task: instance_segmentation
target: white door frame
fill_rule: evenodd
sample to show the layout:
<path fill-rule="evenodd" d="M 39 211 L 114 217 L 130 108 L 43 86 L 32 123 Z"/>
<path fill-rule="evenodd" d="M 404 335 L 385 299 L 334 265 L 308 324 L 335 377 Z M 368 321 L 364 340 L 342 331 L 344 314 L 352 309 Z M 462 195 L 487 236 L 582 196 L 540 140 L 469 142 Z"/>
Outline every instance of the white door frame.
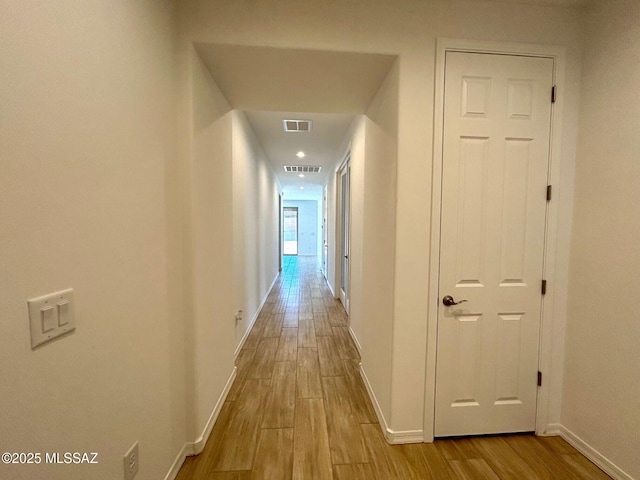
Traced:
<path fill-rule="evenodd" d="M 323 188 L 322 220 L 322 261 L 323 259 L 322 269 L 325 280 L 328 279 L 328 260 L 329 262 L 328 253 L 328 186 L 326 183 Z"/>
<path fill-rule="evenodd" d="M 341 299 L 342 283 L 342 263 L 343 259 L 342 244 L 342 238 L 343 234 L 342 227 L 342 211 L 343 197 L 341 177 L 344 171 L 350 167 L 351 153 L 350 145 L 343 160 L 335 171 L 336 179 L 336 242 L 335 255 L 336 287 L 335 295 L 337 299 Z M 348 279 L 347 290 L 345 293 L 346 300 L 343 306 L 349 315 L 350 285 L 351 287 L 351 258 L 347 263 L 348 273 L 347 277 Z M 348 220 L 347 227 L 350 231 L 351 221 L 351 198 L 349 198 L 348 205 L 349 211 L 347 214 Z M 347 187 L 349 197 L 351 197 L 351 185 Z M 348 251 L 350 250 L 350 241 L 347 247 Z M 350 184 L 350 174 L 347 177 Z"/>
<path fill-rule="evenodd" d="M 278 239 L 279 245 L 278 249 L 279 255 L 279 272 L 282 272 L 283 268 L 283 230 L 284 226 L 283 221 L 284 223 L 283 212 L 283 195 L 280 191 L 278 194 L 279 222 L 279 232 Z"/>
<path fill-rule="evenodd" d="M 444 114 L 445 52 L 453 51 L 473 53 L 484 53 L 507 54 L 552 58 L 554 62 L 554 83 L 559 94 L 552 108 L 549 171 L 549 183 L 559 191 L 561 167 L 561 135 L 564 83 L 564 74 L 566 58 L 565 48 L 556 46 L 481 41 L 461 39 L 439 38 L 437 42 L 435 79 L 432 188 L 431 221 L 431 237 L 428 298 L 427 341 L 424 421 L 423 433 L 425 442 L 432 442 L 434 438 L 435 414 L 437 327 L 440 297 L 439 290 L 440 229 L 441 213 Z M 560 291 L 555 281 L 558 228 L 570 229 L 570 225 L 558 225 L 559 208 L 558 195 L 548 204 L 547 212 L 543 274 L 549 287 L 543 297 L 540 342 L 539 369 L 543 375 L 542 385 L 538 390 L 536 420 L 536 435 L 557 434 L 549 424 L 549 408 L 552 397 L 560 395 L 560 385 L 555 385 L 551 374 L 552 360 L 562 359 L 564 345 L 554 345 L 553 338 L 554 323 L 560 322 L 564 325 L 565 305 L 555 305 L 554 298 Z M 563 365 L 559 362 L 553 369 L 561 369 Z"/>

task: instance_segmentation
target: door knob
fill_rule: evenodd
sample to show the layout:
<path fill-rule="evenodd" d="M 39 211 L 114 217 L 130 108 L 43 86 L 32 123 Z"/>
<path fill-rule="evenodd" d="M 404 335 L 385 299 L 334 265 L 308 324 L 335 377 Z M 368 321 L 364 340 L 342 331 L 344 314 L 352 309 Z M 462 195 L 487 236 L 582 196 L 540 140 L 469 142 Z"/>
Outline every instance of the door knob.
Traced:
<path fill-rule="evenodd" d="M 468 302 L 468 300 L 464 299 L 457 302 L 454 300 L 452 296 L 448 295 L 444 297 L 443 297 L 442 301 L 445 306 L 452 306 L 460 304 L 466 302 Z"/>

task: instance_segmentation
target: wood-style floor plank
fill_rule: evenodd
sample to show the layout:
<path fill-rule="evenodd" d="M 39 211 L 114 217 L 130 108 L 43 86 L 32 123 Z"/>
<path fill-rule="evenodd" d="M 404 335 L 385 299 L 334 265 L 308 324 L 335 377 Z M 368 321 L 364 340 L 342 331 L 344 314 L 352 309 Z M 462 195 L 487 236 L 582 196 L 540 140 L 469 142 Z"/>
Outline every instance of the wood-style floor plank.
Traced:
<path fill-rule="evenodd" d="M 335 341 L 332 336 L 316 337 L 317 342 L 320 370 L 321 376 L 333 376 L 344 375 L 344 368 Z"/>
<path fill-rule="evenodd" d="M 326 307 L 327 312 L 329 319 L 331 325 L 335 327 L 346 327 L 348 324 L 348 318 L 344 309 L 340 303 L 334 304 Z"/>
<path fill-rule="evenodd" d="M 255 323 L 246 339 L 242 349 L 253 349 L 253 350 L 257 349 L 262 339 L 262 332 L 264 327 L 264 323 L 263 322 L 259 323 Z"/>
<path fill-rule="evenodd" d="M 458 480 L 458 478 L 448 461 L 441 456 L 433 444 L 408 444 L 399 446 L 399 450 L 406 460 L 417 473 L 420 478 L 426 480 Z"/>
<path fill-rule="evenodd" d="M 461 438 L 457 439 L 449 439 L 437 440 L 433 443 L 442 456 L 448 460 L 459 460 L 478 459 L 482 458 L 482 454 L 478 450 L 470 438 Z"/>
<path fill-rule="evenodd" d="M 296 416 L 294 432 L 293 475 L 293 480 L 328 480 L 332 479 L 332 467 L 329 446 L 325 412 L 322 398 L 296 399 Z"/>
<path fill-rule="evenodd" d="M 298 311 L 297 307 L 295 308 L 287 309 L 284 315 L 283 324 L 283 328 L 298 328 Z"/>
<path fill-rule="evenodd" d="M 481 454 L 483 458 L 500 479 L 511 480 L 535 480 L 538 478 L 535 472 L 528 465 L 507 443 L 503 437 L 497 436 L 490 436 L 488 437 L 481 437 L 472 439 L 472 442 Z"/>
<path fill-rule="evenodd" d="M 270 386 L 270 380 L 264 379 L 247 379 L 238 399 L 231 407 L 227 427 L 216 451 L 212 452 L 213 457 L 210 471 L 235 471 L 252 469 L 262 418 L 261 412 L 263 412 L 265 400 Z"/>
<path fill-rule="evenodd" d="M 287 298 L 286 296 L 282 297 L 282 295 L 273 305 L 271 309 L 271 313 L 285 313 L 287 305 Z"/>
<path fill-rule="evenodd" d="M 540 480 L 554 480 L 560 478 L 568 480 L 580 480 L 562 461 L 559 454 L 548 448 L 536 437 L 529 435 L 513 435 L 504 437 L 506 442 L 527 464 L 536 474 Z"/>
<path fill-rule="evenodd" d="M 316 335 L 317 336 L 332 336 L 333 332 L 327 316 L 326 314 L 314 314 L 314 319 L 313 319 Z"/>
<path fill-rule="evenodd" d="M 262 424 L 262 428 L 292 428 L 294 425 L 294 414 L 296 394 L 296 364 L 293 362 L 276 362 L 274 368 L 273 375 L 270 387 L 265 404 Z"/>
<path fill-rule="evenodd" d="M 313 316 L 314 314 L 313 310 L 312 305 L 311 303 L 301 303 L 299 307 L 299 317 L 298 315 L 299 320 L 313 320 Z"/>
<path fill-rule="evenodd" d="M 228 401 L 234 401 L 244 385 L 244 381 L 247 376 L 249 366 L 250 366 L 256 350 L 250 349 L 243 349 L 239 353 L 235 363 L 237 368 L 236 377 L 226 399 Z"/>
<path fill-rule="evenodd" d="M 418 474 L 413 469 L 404 459 L 397 446 L 389 446 L 382 435 L 379 425 L 369 424 L 363 424 L 361 427 L 371 460 L 378 475 L 381 479 L 390 480 L 411 480 L 419 478 Z"/>
<path fill-rule="evenodd" d="M 501 480 L 484 459 L 469 459 L 467 460 L 454 460 L 450 461 L 451 466 L 460 480 Z"/>
<path fill-rule="evenodd" d="M 308 320 L 300 319 L 298 322 L 298 347 L 305 348 L 313 348 L 317 347 L 316 337 L 314 325 L 312 320 Z"/>
<path fill-rule="evenodd" d="M 263 337 L 280 337 L 283 326 L 284 314 L 280 313 L 276 313 L 269 316 L 265 322 L 262 334 Z"/>
<path fill-rule="evenodd" d="M 320 371 L 317 352 L 316 348 L 298 348 L 297 371 L 297 380 L 296 391 L 297 398 L 322 398 L 322 390 L 320 378 Z"/>
<path fill-rule="evenodd" d="M 260 343 L 259 346 L 254 355 L 248 371 L 247 378 L 256 379 L 270 379 L 272 375 L 275 360 L 275 356 L 279 341 L 279 338 L 268 337 L 270 338 L 263 338 Z"/>
<path fill-rule="evenodd" d="M 340 356 L 344 359 L 359 359 L 360 357 L 358 352 L 354 344 L 347 327 L 332 327 L 333 335 L 337 345 Z"/>
<path fill-rule="evenodd" d="M 275 362 L 282 362 L 297 361 L 297 352 L 298 332 L 297 328 L 282 328 L 281 334 L 278 345 L 275 358 Z"/>
<path fill-rule="evenodd" d="M 346 380 L 351 393 L 350 397 L 352 401 L 353 411 L 356 418 L 359 423 L 378 423 L 378 419 L 363 381 L 360 372 L 360 362 L 356 359 L 345 359 L 343 362 Z"/>
<path fill-rule="evenodd" d="M 334 464 L 346 464 L 369 463 L 369 455 L 359 425 L 352 411 L 348 388 L 344 376 L 335 376 L 333 377 L 323 377 L 322 381 L 324 396 L 324 401 L 327 418 L 331 459 Z"/>
<path fill-rule="evenodd" d="M 323 299 L 325 306 L 327 310 L 327 314 L 329 314 L 329 308 L 331 307 L 338 306 L 336 305 L 341 306 L 341 304 L 339 300 L 334 298 L 330 295 L 326 295 Z"/>
<path fill-rule="evenodd" d="M 271 308 L 272 307 L 267 304 L 265 302 L 265 304 L 255 320 L 254 325 L 264 324 L 272 315 Z"/>
<path fill-rule="evenodd" d="M 342 465 L 333 465 L 334 480 L 384 480 L 379 478 L 372 464 L 342 464 Z"/>
<path fill-rule="evenodd" d="M 578 451 L 562 438 L 558 436 L 550 436 L 548 437 L 537 437 L 539 442 L 543 444 L 547 448 L 558 454 L 575 454 L 579 453 Z"/>
<path fill-rule="evenodd" d="M 568 466 L 571 470 L 577 474 L 579 478 L 586 480 L 609 480 L 610 478 L 607 474 L 598 468 L 597 466 L 582 455 L 578 453 L 576 454 L 565 454 L 561 455 L 562 460 L 566 466 Z"/>
<path fill-rule="evenodd" d="M 326 305 L 322 299 L 323 298 L 313 298 L 312 301 L 312 306 L 314 319 L 316 315 L 327 315 Z"/>
<path fill-rule="evenodd" d="M 284 429 L 265 429 L 261 431 L 251 478 L 254 480 L 275 479 L 282 480 L 291 480 L 293 471 L 293 457 L 294 435 L 293 428 L 288 428 Z"/>
<path fill-rule="evenodd" d="M 250 471 L 236 471 L 234 472 L 214 472 L 210 473 L 207 477 L 193 477 L 199 480 L 202 478 L 205 480 L 251 480 L 252 476 Z"/>

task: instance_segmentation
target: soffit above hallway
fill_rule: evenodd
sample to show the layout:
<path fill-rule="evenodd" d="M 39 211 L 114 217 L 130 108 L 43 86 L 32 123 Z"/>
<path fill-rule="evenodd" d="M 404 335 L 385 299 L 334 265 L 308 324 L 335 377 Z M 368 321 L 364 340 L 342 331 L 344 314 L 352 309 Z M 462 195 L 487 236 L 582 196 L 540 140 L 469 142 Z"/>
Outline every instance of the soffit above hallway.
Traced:
<path fill-rule="evenodd" d="M 248 110 L 360 114 L 365 113 L 396 58 L 394 55 L 294 49 L 248 46 L 196 43 L 195 48 L 222 92 L 233 109 Z"/>

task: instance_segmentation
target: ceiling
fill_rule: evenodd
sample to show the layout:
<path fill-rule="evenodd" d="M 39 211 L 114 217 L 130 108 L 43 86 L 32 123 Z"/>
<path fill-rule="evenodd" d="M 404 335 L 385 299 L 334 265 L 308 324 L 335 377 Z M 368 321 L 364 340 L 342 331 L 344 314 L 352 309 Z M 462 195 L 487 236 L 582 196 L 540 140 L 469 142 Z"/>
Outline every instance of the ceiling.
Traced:
<path fill-rule="evenodd" d="M 312 191 L 318 198 L 336 159 L 339 148 L 355 115 L 365 113 L 397 57 L 392 55 L 247 46 L 197 43 L 195 48 L 223 94 L 233 109 L 246 110 L 247 117 L 264 149 L 283 188 L 287 197 L 308 196 Z M 301 119 L 314 121 L 311 132 L 285 133 L 282 126 L 282 119 Z M 320 174 L 306 174 L 302 179 L 297 173 L 285 173 L 283 165 L 317 165 L 322 167 Z M 298 151 L 304 151 L 306 156 L 300 159 L 295 156 Z"/>
<path fill-rule="evenodd" d="M 292 187 L 299 190 L 301 186 L 308 189 L 312 185 L 322 185 L 326 182 L 328 174 L 335 163 L 339 148 L 346 135 L 348 129 L 354 118 L 354 114 L 342 114 L 248 111 L 246 115 L 266 153 L 283 187 Z M 282 124 L 282 119 L 298 119 L 311 120 L 313 124 L 310 132 L 285 133 Z M 317 165 L 322 167 L 319 174 L 305 173 L 303 178 L 299 177 L 297 173 L 288 173 L 284 171 L 284 165 Z M 301 150 L 305 153 L 305 158 L 299 158 L 295 155 Z"/>

